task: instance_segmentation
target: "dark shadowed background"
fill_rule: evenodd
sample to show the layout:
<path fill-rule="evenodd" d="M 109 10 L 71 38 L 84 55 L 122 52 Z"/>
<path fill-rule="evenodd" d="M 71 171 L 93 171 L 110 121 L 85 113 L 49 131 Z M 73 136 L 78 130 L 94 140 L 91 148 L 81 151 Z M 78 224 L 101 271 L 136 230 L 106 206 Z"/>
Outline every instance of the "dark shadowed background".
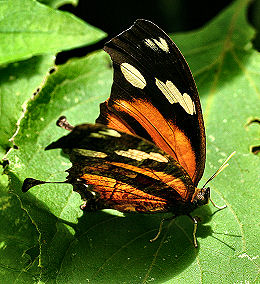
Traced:
<path fill-rule="evenodd" d="M 168 33 L 187 31 L 199 28 L 204 25 L 214 17 L 223 9 L 234 1 L 229 0 L 209 1 L 177 0 L 133 0 L 129 1 L 111 0 L 110 1 L 104 0 L 93 1 L 79 0 L 78 6 L 74 7 L 71 5 L 65 5 L 60 8 L 61 10 L 68 11 L 74 14 L 90 24 L 99 28 L 108 34 L 108 38 L 92 46 L 61 53 L 57 58 L 57 64 L 64 63 L 68 58 L 76 56 L 82 56 L 91 51 L 102 48 L 105 42 L 110 38 L 114 36 L 130 26 L 136 19 L 141 18 L 151 20 Z M 256 0 L 251 3 L 248 12 L 248 18 L 250 23 L 259 31 L 260 27 L 260 0 Z M 260 51 L 260 37 L 258 32 L 254 41 L 255 47 Z"/>

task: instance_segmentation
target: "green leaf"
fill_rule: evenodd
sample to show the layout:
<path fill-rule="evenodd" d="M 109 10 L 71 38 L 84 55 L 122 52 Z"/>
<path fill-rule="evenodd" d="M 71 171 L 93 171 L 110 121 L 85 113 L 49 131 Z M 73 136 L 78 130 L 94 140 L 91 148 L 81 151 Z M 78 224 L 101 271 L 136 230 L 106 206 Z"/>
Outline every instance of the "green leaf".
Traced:
<path fill-rule="evenodd" d="M 26 212 L 21 208 L 20 203 L 16 196 L 8 191 L 8 183 L 7 176 L 2 176 L 2 168 L 0 168 L 0 223 L 1 228 L 0 241 L 0 265 L 1 283 L 11 283 L 20 282 L 33 283 L 40 272 L 37 266 L 37 257 L 39 253 L 38 232 Z M 23 270 L 26 266 L 27 271 Z"/>
<path fill-rule="evenodd" d="M 3 0 L 0 6 L 0 15 L 1 19 L 0 26 L 0 33 L 1 37 L 0 48 L 0 64 L 11 62 L 28 58 L 37 55 L 57 52 L 89 44 L 96 42 L 106 35 L 98 29 L 91 26 L 69 13 L 56 10 L 41 4 L 34 0 L 22 0 L 18 1 L 12 0 Z"/>
<path fill-rule="evenodd" d="M 42 83 L 43 79 L 47 74 L 47 70 L 54 65 L 53 56 L 47 55 L 49 56 L 40 56 L 16 63 L 10 64 L 4 67 L 0 68 L 0 94 L 1 108 L 0 123 L 1 127 L 0 134 L 0 156 L 1 158 L 12 145 L 12 143 L 8 140 L 16 133 L 18 119 L 22 116 L 23 105 L 33 94 L 33 92 L 37 90 L 38 86 Z"/>
<path fill-rule="evenodd" d="M 193 72 L 200 94 L 206 127 L 207 141 L 207 158 L 206 169 L 202 184 L 221 164 L 233 150 L 237 152 L 230 162 L 230 167 L 210 183 L 212 199 L 219 204 L 227 204 L 228 208 L 214 215 L 213 220 L 209 223 L 212 228 L 212 238 L 207 238 L 200 241 L 201 249 L 189 272 L 182 273 L 176 279 L 192 283 L 195 271 L 200 271 L 203 283 L 228 283 L 238 281 L 247 281 L 252 282 L 257 281 L 259 265 L 259 226 L 257 226 L 258 214 L 258 200 L 260 196 L 258 190 L 259 156 L 254 155 L 250 150 L 250 146 L 259 145 L 259 123 L 249 123 L 259 116 L 260 103 L 259 99 L 260 89 L 260 54 L 253 49 L 250 41 L 255 33 L 246 21 L 247 4 L 251 1 L 237 1 L 208 25 L 201 30 L 172 37 L 184 54 Z"/>
<path fill-rule="evenodd" d="M 59 66 L 47 79 L 43 88 L 27 105 L 27 110 L 20 124 L 20 130 L 13 140 L 20 150 L 12 150 L 7 157 L 10 163 L 9 167 L 10 187 L 13 193 L 17 195 L 40 234 L 39 244 L 40 248 L 39 262 L 42 268 L 41 275 L 41 282 L 56 278 L 62 261 L 67 250 L 74 237 L 77 220 L 82 214 L 80 208 L 81 200 L 79 195 L 72 191 L 71 185 L 46 185 L 31 191 L 27 194 L 21 193 L 21 182 L 27 177 L 31 176 L 49 180 L 62 181 L 66 178 L 65 170 L 71 166 L 67 158 L 60 156 L 60 151 L 45 152 L 43 148 L 52 141 L 65 134 L 63 130 L 55 126 L 55 122 L 60 115 L 66 115 L 70 118 L 72 123 L 81 122 L 86 120 L 94 122 L 94 116 L 98 112 L 99 102 L 103 101 L 109 95 L 112 78 L 112 74 L 109 64 L 109 56 L 102 51 L 78 60 L 72 60 L 63 66 Z"/>
<path fill-rule="evenodd" d="M 75 6 L 78 4 L 78 0 L 36 0 L 39 2 L 54 8 L 57 8 L 63 5 L 67 4 L 71 4 Z"/>
<path fill-rule="evenodd" d="M 99 283 L 140 283 L 150 282 L 159 283 L 253 283 L 258 281 L 259 259 L 259 227 L 257 226 L 259 193 L 257 185 L 257 174 L 259 170 L 259 157 L 250 152 L 250 146 L 258 144 L 259 122 L 247 124 L 252 119 L 257 117 L 259 110 L 259 91 L 260 55 L 252 49 L 251 42 L 254 32 L 245 19 L 249 1 L 238 0 L 201 30 L 174 36 L 174 40 L 184 54 L 192 69 L 199 89 L 206 125 L 207 139 L 207 158 L 206 169 L 202 184 L 221 164 L 232 151 L 236 150 L 237 154 L 231 159 L 229 167 L 210 184 L 212 200 L 220 205 L 227 204 L 227 209 L 218 212 L 210 205 L 199 209 L 193 214 L 201 218 L 197 233 L 199 248 L 194 249 L 192 237 L 193 225 L 185 215 L 165 225 L 159 240 L 152 243 L 148 241 L 157 234 L 162 215 L 112 215 L 112 210 L 85 214 L 77 220 L 80 200 L 69 185 L 53 185 L 47 184 L 33 188 L 26 194 L 21 194 L 21 185 L 25 177 L 31 177 L 52 181 L 61 181 L 65 179 L 64 170 L 70 167 L 68 159 L 58 150 L 43 152 L 44 147 L 64 134 L 64 130 L 55 127 L 55 120 L 61 115 L 65 114 L 71 123 L 93 122 L 98 115 L 98 103 L 108 98 L 112 77 L 107 57 L 102 51 L 79 60 L 73 60 L 49 76 L 43 89 L 27 106 L 27 111 L 20 124 L 20 129 L 14 141 L 19 149 L 11 151 L 8 155 L 9 167 L 7 171 L 10 178 L 10 187 L 20 201 L 39 233 L 39 260 L 41 273 L 38 278 L 43 282 L 72 283 L 88 282 Z"/>

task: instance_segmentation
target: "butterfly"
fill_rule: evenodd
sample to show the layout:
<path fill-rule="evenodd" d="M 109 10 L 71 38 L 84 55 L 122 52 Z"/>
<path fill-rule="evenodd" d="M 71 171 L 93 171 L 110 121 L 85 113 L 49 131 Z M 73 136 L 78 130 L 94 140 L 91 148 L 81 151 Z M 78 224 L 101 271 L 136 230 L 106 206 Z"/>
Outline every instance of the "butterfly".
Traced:
<path fill-rule="evenodd" d="M 58 125 L 70 131 L 70 133 L 47 146 L 45 150 L 60 148 L 69 155 L 72 165 L 68 172 L 68 176 L 65 182 L 73 185 L 73 189 L 79 193 L 84 201 L 82 209 L 88 211 L 110 208 L 123 212 L 155 213 L 160 212 L 172 212 L 172 218 L 182 215 L 186 215 L 194 222 L 193 241 L 197 248 L 196 232 L 198 219 L 190 215 L 193 210 L 208 203 L 210 199 L 210 188 L 205 186 L 208 182 L 201 188 L 196 187 L 204 172 L 206 151 L 205 130 L 199 96 L 194 79 L 187 63 L 177 47 L 164 31 L 150 21 L 141 19 L 136 21 L 131 27 L 112 39 L 105 45 L 104 49 L 110 56 L 113 62 L 114 76 L 110 97 L 100 105 L 100 113 L 95 124 L 84 124 L 74 127 L 69 124 L 65 117 L 59 118 Z M 47 182 L 28 178 L 24 181 L 22 190 L 26 192 L 30 187 Z M 220 171 L 228 165 L 226 161 L 222 166 L 208 181 L 215 177 Z M 163 219 L 157 235 L 153 240 L 157 239 L 162 229 Z M 217 208 L 222 209 L 227 206 L 219 207 L 213 203 Z"/>

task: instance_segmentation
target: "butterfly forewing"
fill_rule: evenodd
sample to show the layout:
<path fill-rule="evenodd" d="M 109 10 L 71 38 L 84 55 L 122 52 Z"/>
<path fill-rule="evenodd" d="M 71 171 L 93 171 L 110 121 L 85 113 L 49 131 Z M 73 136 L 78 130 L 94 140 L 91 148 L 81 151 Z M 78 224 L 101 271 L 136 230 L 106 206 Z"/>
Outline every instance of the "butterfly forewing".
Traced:
<path fill-rule="evenodd" d="M 104 208 L 112 208 L 124 212 L 133 211 L 150 213 L 155 212 L 166 212 L 171 211 L 179 214 L 182 209 L 181 204 L 191 201 L 195 189 L 189 176 L 176 160 L 152 143 L 142 138 L 107 128 L 101 125 L 85 124 L 74 128 L 72 132 L 49 145 L 46 149 L 63 148 L 69 155 L 73 165 L 69 171 L 68 181 L 73 184 L 77 185 L 79 181 L 92 186 L 91 190 L 97 194 L 97 199 L 102 202 Z"/>
<path fill-rule="evenodd" d="M 133 26 L 108 42 L 104 48 L 112 58 L 114 70 L 114 80 L 110 98 L 101 105 L 100 112 L 97 122 L 101 123 L 118 130 L 138 135 L 154 143 L 161 149 L 177 160 L 190 176 L 195 187 L 203 174 L 205 162 L 205 137 L 203 120 L 199 98 L 194 80 L 187 64 L 179 50 L 169 37 L 159 28 L 151 22 L 144 20 L 137 20 Z"/>

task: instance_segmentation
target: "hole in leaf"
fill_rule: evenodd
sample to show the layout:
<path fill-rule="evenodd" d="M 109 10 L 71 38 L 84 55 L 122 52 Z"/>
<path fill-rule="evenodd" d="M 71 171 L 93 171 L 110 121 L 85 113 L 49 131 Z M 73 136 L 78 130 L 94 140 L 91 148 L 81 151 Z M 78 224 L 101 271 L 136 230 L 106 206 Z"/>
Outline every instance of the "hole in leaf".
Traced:
<path fill-rule="evenodd" d="M 251 118 L 245 126 L 246 128 L 251 125 L 254 124 L 259 124 L 260 126 L 260 119 L 258 118 L 252 118 L 252 120 Z M 250 148 L 250 152 L 256 155 L 260 153 L 260 145 L 254 145 L 256 146 L 251 146 Z"/>
<path fill-rule="evenodd" d="M 34 91 L 33 96 L 35 96 L 40 92 L 40 88 L 37 88 L 35 92 Z"/>
<path fill-rule="evenodd" d="M 246 127 L 254 123 L 256 123 L 260 124 L 260 119 L 256 118 L 252 118 L 254 119 L 250 119 L 248 123 L 247 122 Z"/>
<path fill-rule="evenodd" d="M 56 68 L 54 67 L 49 70 L 49 74 L 51 74 L 55 72 L 56 70 Z"/>
<path fill-rule="evenodd" d="M 260 146 L 252 146 L 251 148 L 251 152 L 256 155 L 260 153 Z"/>
<path fill-rule="evenodd" d="M 4 168 L 9 165 L 9 161 L 7 160 L 2 160 L 2 163 L 1 163 L 3 167 Z"/>

